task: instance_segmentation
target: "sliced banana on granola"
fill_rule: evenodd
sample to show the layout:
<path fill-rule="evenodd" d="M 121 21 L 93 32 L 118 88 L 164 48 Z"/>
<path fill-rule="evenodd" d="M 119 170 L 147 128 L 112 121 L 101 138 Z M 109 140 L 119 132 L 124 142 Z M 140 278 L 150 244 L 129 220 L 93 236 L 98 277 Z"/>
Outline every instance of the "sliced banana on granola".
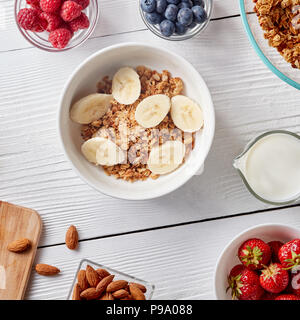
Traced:
<path fill-rule="evenodd" d="M 176 95 L 171 100 L 171 116 L 174 123 L 178 128 L 185 132 L 193 132 L 197 131 L 202 128 L 204 122 L 202 109 L 198 104 L 189 98 L 185 96 L 181 95 Z"/>
<path fill-rule="evenodd" d="M 78 101 L 71 107 L 70 114 L 71 119 L 75 122 L 81 124 L 88 124 L 100 118 L 107 112 L 111 105 L 112 95 L 96 93 L 95 94 L 91 94 L 83 98 Z"/>
<path fill-rule="evenodd" d="M 106 165 L 108 166 L 117 164 L 122 162 L 126 159 L 124 153 L 115 143 L 108 139 L 97 137 L 88 140 L 83 143 L 81 150 L 86 159 L 90 162 L 95 164 Z"/>
<path fill-rule="evenodd" d="M 124 162 L 125 158 L 125 154 L 120 147 L 118 147 L 115 143 L 108 139 L 102 138 L 100 138 L 102 141 L 99 146 L 96 153 L 96 158 L 97 164 L 98 164 L 106 166 L 112 166 Z"/>
<path fill-rule="evenodd" d="M 112 82 L 112 95 L 116 101 L 122 104 L 129 105 L 135 102 L 139 97 L 141 93 L 141 84 L 139 76 L 135 70 L 129 67 L 125 67 L 118 70 L 118 71 L 114 76 Z"/>
<path fill-rule="evenodd" d="M 167 95 L 161 94 L 150 96 L 141 101 L 137 107 L 135 113 L 135 119 L 142 127 L 147 128 L 155 127 L 163 120 L 170 110 L 170 99 Z"/>
<path fill-rule="evenodd" d="M 163 144 L 159 146 L 155 146 L 151 151 L 148 160 L 147 164 L 150 171 L 155 174 L 165 174 L 174 171 L 183 161 L 185 154 L 185 146 L 182 142 L 176 141 L 168 141 Z"/>

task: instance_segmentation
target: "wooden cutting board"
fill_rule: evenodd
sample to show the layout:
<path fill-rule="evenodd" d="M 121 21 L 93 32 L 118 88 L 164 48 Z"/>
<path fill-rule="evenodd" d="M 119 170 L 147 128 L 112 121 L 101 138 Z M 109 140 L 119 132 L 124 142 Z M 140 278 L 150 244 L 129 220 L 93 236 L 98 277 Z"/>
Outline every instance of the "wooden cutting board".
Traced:
<path fill-rule="evenodd" d="M 41 220 L 39 215 L 36 211 L 18 206 L 5 202 L 0 201 L 0 300 L 20 300 L 23 298 L 32 267 L 41 231 Z M 32 247 L 23 253 L 14 253 L 7 250 L 7 245 L 12 241 L 24 238 L 28 238 L 32 243 Z"/>

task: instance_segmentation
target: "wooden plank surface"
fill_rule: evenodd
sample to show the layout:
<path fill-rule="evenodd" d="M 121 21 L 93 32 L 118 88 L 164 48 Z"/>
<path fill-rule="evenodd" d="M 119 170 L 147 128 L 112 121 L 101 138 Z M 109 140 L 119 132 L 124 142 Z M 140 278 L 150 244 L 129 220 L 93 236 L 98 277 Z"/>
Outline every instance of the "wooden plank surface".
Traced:
<path fill-rule="evenodd" d="M 55 265 L 61 269 L 61 274 L 52 278 L 39 276 L 34 271 L 25 299 L 66 299 L 77 267 L 81 259 L 86 258 L 148 281 L 157 287 L 152 299 L 214 299 L 213 284 L 214 269 L 217 260 L 225 245 L 236 235 L 248 227 L 263 223 L 281 223 L 300 228 L 300 208 L 295 208 L 249 215 L 177 227 L 94 240 L 80 243 L 78 251 L 71 251 L 64 245 L 46 248 L 38 251 L 36 262 L 49 263 Z"/>
<path fill-rule="evenodd" d="M 1 284 L 0 289 L 0 300 L 20 300 L 23 298 L 29 278 L 33 261 L 35 257 L 37 247 L 41 231 L 41 221 L 37 212 L 31 209 L 21 207 L 8 203 L 0 201 L 0 280 Z M 31 247 L 22 253 L 17 253 L 9 251 L 7 247 L 10 243 L 16 240 L 24 239 L 25 238 L 31 240 Z"/>
<path fill-rule="evenodd" d="M 38 210 L 46 226 L 43 235 L 41 245 L 61 243 L 64 238 L 64 229 L 71 224 L 79 225 L 81 229 L 81 237 L 86 239 L 106 235 L 233 214 L 266 209 L 266 205 L 253 198 L 246 189 L 238 175 L 232 167 L 233 158 L 240 153 L 247 142 L 254 136 L 266 130 L 285 128 L 300 133 L 299 106 L 300 92 L 284 83 L 268 70 L 253 51 L 242 28 L 240 18 L 235 18 L 213 21 L 201 39 L 193 39 L 185 42 L 184 46 L 162 40 L 146 31 L 118 35 L 90 40 L 82 47 L 70 52 L 61 54 L 58 61 L 56 54 L 50 54 L 34 49 L 23 50 L 1 54 L 0 66 L 2 73 L 0 84 L 0 117 L 1 121 L 0 134 L 0 195 L 2 199 Z M 57 114 L 59 97 L 67 79 L 76 66 L 92 53 L 114 43 L 133 41 L 162 45 L 180 54 L 190 61 L 204 77 L 212 93 L 216 111 L 216 136 L 202 176 L 195 176 L 183 187 L 169 195 L 155 200 L 136 202 L 116 200 L 98 193 L 83 183 L 71 169 L 62 152 L 57 134 Z"/>

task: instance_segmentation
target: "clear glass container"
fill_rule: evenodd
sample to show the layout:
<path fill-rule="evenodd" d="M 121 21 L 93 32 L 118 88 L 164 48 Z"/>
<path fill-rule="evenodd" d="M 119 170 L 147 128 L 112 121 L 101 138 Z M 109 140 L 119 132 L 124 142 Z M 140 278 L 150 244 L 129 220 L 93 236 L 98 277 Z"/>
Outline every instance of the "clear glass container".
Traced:
<path fill-rule="evenodd" d="M 153 25 L 148 22 L 145 17 L 145 13 L 141 8 L 140 4 L 140 0 L 138 0 L 138 3 L 140 12 L 142 19 L 149 30 L 161 38 L 172 41 L 180 41 L 189 39 L 204 31 L 208 25 L 211 19 L 213 8 L 213 0 L 203 0 L 204 4 L 204 9 L 206 10 L 207 14 L 207 19 L 204 23 L 200 24 L 198 24 L 194 27 L 193 28 L 189 28 L 187 32 L 183 35 L 180 35 L 174 34 L 169 37 L 167 37 L 161 34 L 160 30 L 159 25 Z"/>
<path fill-rule="evenodd" d="M 155 286 L 146 281 L 140 279 L 130 275 L 124 273 L 105 266 L 98 264 L 87 259 L 84 259 L 80 261 L 80 262 L 76 272 L 68 295 L 67 300 L 72 300 L 73 291 L 74 287 L 77 282 L 77 276 L 78 272 L 82 269 L 86 269 L 87 265 L 89 265 L 95 269 L 97 269 L 101 268 L 106 270 L 111 274 L 115 275 L 114 281 L 115 280 L 125 280 L 129 282 L 132 282 L 139 283 L 145 286 L 147 290 L 145 294 L 146 300 L 151 300 L 152 297 L 155 289 Z"/>
<path fill-rule="evenodd" d="M 300 90 L 300 71 L 298 68 L 294 68 L 287 62 L 284 59 L 277 50 L 277 49 L 269 46 L 268 40 L 264 38 L 264 32 L 260 26 L 257 16 L 254 12 L 254 8 L 255 4 L 252 0 L 239 0 L 240 4 L 240 8 L 241 16 L 243 23 L 245 29 L 250 42 L 258 55 L 267 67 L 275 74 L 281 79 L 292 86 Z"/>
<path fill-rule="evenodd" d="M 240 175 L 243 181 L 247 188 L 250 192 L 253 195 L 258 199 L 268 204 L 276 205 L 277 206 L 291 204 L 296 202 L 300 200 L 300 194 L 298 194 L 294 197 L 286 201 L 278 202 L 268 200 L 263 198 L 259 195 L 253 190 L 248 182 L 246 177 L 243 172 L 244 161 L 242 160 L 243 156 L 247 154 L 247 153 L 251 148 L 253 146 L 260 140 L 265 137 L 269 135 L 276 134 L 287 134 L 292 136 L 300 140 L 300 136 L 295 133 L 285 130 L 273 130 L 264 133 L 258 136 L 249 142 L 242 153 L 234 159 L 233 165 Z"/>
<path fill-rule="evenodd" d="M 20 9 L 27 8 L 31 8 L 26 2 L 26 0 L 15 0 L 15 5 L 14 10 L 16 23 L 19 30 L 25 39 L 31 44 L 40 49 L 50 52 L 63 52 L 71 49 L 81 45 L 90 37 L 96 26 L 98 19 L 99 15 L 99 11 L 98 0 L 90 0 L 89 6 L 83 11 L 89 19 L 90 23 L 89 28 L 80 30 L 74 33 L 74 35 L 68 44 L 64 49 L 60 49 L 54 48 L 48 40 L 49 32 L 44 32 L 38 33 L 22 29 L 17 22 L 17 15 Z"/>

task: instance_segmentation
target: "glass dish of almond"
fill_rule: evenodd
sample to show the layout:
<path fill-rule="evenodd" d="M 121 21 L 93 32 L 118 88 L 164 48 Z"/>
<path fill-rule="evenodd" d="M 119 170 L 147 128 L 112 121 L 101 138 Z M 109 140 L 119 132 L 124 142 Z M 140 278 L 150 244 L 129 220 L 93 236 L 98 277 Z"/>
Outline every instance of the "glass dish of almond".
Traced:
<path fill-rule="evenodd" d="M 181 78 L 172 76 L 170 72 L 166 70 L 159 72 L 143 66 L 133 67 L 121 67 L 110 80 L 106 75 L 97 85 L 97 92 L 81 98 L 72 105 L 70 111 L 70 118 L 75 122 L 81 124 L 81 135 L 83 139 L 81 150 L 86 160 L 102 168 L 110 176 L 132 182 L 149 178 L 156 179 L 161 175 L 173 172 L 183 164 L 194 148 L 195 133 L 203 128 L 204 124 L 202 109 L 199 104 L 183 94 L 184 84 Z"/>
<path fill-rule="evenodd" d="M 152 298 L 155 286 L 147 282 L 137 278 L 101 265 L 86 259 L 84 259 L 80 262 L 67 299 L 70 300 L 149 300 Z"/>

